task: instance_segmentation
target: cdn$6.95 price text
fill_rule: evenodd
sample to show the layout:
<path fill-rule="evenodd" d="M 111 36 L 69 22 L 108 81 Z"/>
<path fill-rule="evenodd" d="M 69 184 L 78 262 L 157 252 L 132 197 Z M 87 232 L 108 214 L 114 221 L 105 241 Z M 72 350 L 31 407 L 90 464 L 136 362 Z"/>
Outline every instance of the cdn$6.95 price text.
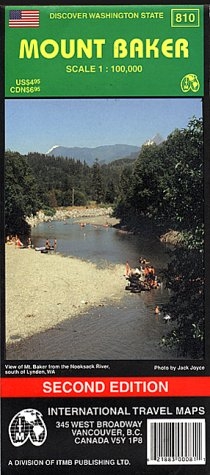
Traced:
<path fill-rule="evenodd" d="M 84 65 L 75 65 L 77 64 L 70 65 L 70 64 L 66 66 L 66 72 L 69 73 L 118 73 L 127 74 L 136 73 L 140 73 L 144 70 L 141 64 L 126 65 L 122 64 L 118 64 L 109 66 L 101 65 L 88 64 Z"/>
<path fill-rule="evenodd" d="M 101 421 L 99 420 L 95 421 L 93 420 L 83 421 L 55 420 L 55 426 L 57 430 L 69 430 L 70 434 L 73 438 L 75 444 L 93 444 L 97 445 L 106 444 L 142 444 L 143 440 L 142 433 L 142 421 Z"/>

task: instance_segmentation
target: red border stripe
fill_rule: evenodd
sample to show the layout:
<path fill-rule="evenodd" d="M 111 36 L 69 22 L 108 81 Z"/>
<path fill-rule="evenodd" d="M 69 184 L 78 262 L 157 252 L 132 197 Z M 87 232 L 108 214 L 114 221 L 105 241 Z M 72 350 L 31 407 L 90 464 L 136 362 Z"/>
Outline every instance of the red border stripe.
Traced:
<path fill-rule="evenodd" d="M 76 378 L 66 377 L 10 378 L 2 378 L 1 383 L 1 398 L 32 397 L 99 397 L 186 397 L 210 397 L 210 376 L 205 376 L 201 377 L 197 377 L 126 377 L 101 377 L 103 378 L 80 377 Z M 163 385 L 167 386 L 167 391 L 163 390 Z"/>

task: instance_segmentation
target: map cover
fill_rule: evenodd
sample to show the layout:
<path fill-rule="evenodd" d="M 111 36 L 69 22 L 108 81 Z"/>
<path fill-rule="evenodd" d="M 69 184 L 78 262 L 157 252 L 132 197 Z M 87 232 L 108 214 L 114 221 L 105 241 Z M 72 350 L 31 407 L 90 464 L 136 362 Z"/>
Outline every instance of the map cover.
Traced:
<path fill-rule="evenodd" d="M 209 10 L 208 4 L 136 4 L 64 5 L 16 4 L 1 6 L 1 98 L 2 137 L 1 285 L 2 334 L 1 373 L 1 471 L 2 475 L 25 474 L 116 474 L 167 475 L 210 474 L 209 449 L 210 390 L 208 261 L 209 257 L 209 136 L 210 118 L 209 95 Z"/>

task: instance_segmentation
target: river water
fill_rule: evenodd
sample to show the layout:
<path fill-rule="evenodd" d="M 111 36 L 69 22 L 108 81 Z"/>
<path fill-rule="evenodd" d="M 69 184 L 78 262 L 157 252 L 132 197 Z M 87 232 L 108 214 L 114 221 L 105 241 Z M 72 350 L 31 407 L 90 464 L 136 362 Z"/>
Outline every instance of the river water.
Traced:
<path fill-rule="evenodd" d="M 108 263 L 123 264 L 128 260 L 131 266 L 134 267 L 138 265 L 138 260 L 140 256 L 145 257 L 154 265 L 157 270 L 165 266 L 168 258 L 165 245 L 159 242 L 157 238 L 151 235 L 146 234 L 144 229 L 141 235 L 134 235 L 125 233 L 115 228 L 89 224 L 83 227 L 72 219 L 64 221 L 56 221 L 48 223 L 41 223 L 36 227 L 32 229 L 32 242 L 35 247 L 44 246 L 47 238 L 52 245 L 56 237 L 57 241 L 57 247 L 56 251 L 64 255 L 78 257 L 95 263 L 99 266 L 106 266 Z"/>
<path fill-rule="evenodd" d="M 171 322 L 166 323 L 161 313 L 157 319 L 154 314 L 154 309 L 156 305 L 160 306 L 168 301 L 169 294 L 162 283 L 159 288 L 150 292 L 142 292 L 138 294 L 133 294 L 125 290 L 121 300 L 110 306 L 103 306 L 91 309 L 84 314 L 64 322 L 60 325 L 55 346 L 55 329 L 50 330 L 39 336 L 39 347 L 44 345 L 45 351 L 43 358 L 50 359 L 108 359 L 112 360 L 123 359 L 127 360 L 154 359 L 166 359 L 175 358 L 177 356 L 160 347 L 160 341 L 166 330 L 170 329 Z M 56 237 L 57 243 L 56 252 L 67 256 L 71 255 L 95 263 L 98 267 L 103 267 L 113 263 L 125 264 L 127 260 L 132 267 L 137 267 L 139 256 L 146 257 L 156 269 L 157 275 L 166 266 L 168 259 L 167 249 L 154 235 L 142 232 L 142 235 L 134 235 L 123 233 L 114 228 L 99 226 L 88 224 L 84 227 L 70 219 L 65 222 L 40 223 L 37 227 L 32 229 L 32 242 L 35 247 L 43 246 L 48 238 L 52 244 Z"/>

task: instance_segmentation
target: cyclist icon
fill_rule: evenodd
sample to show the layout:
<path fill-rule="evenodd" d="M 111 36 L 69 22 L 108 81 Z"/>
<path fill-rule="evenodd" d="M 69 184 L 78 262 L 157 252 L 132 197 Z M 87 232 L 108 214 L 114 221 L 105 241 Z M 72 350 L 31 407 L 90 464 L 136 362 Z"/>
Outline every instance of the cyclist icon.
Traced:
<path fill-rule="evenodd" d="M 200 84 L 198 78 L 195 74 L 187 74 L 182 78 L 181 83 L 180 85 L 183 92 L 185 93 L 191 91 L 195 93 L 200 89 Z"/>

